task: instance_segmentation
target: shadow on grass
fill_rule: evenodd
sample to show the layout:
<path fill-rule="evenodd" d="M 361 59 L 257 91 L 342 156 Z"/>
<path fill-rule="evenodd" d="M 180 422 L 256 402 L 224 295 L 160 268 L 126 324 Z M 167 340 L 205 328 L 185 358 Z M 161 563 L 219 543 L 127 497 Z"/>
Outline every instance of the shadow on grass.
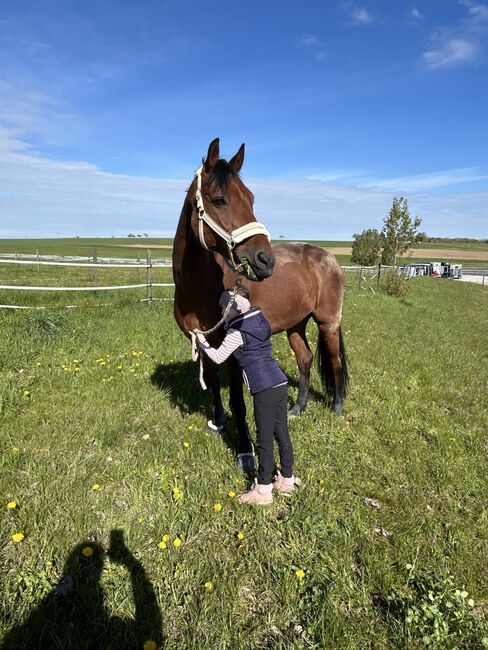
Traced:
<path fill-rule="evenodd" d="M 212 401 L 208 391 L 204 391 L 200 386 L 198 378 L 199 367 L 197 363 L 190 361 L 158 365 L 151 376 L 151 381 L 154 386 L 166 394 L 174 406 L 180 409 L 182 413 L 199 413 L 203 416 L 210 417 L 212 405 Z"/>
<path fill-rule="evenodd" d="M 125 544 L 122 530 L 111 530 L 110 549 L 106 555 L 101 545 L 95 542 L 87 541 L 77 545 L 69 555 L 59 582 L 22 624 L 13 628 L 6 636 L 1 645 L 0 650 L 12 650 L 22 648 L 36 649 L 105 650 L 131 650 L 142 647 L 146 641 L 153 640 L 159 648 L 163 645 L 162 618 L 154 589 L 147 577 L 142 565 L 129 550 Z M 135 608 L 134 617 L 129 619 L 110 615 L 100 580 L 106 556 L 113 562 L 125 567 L 130 577 Z"/>

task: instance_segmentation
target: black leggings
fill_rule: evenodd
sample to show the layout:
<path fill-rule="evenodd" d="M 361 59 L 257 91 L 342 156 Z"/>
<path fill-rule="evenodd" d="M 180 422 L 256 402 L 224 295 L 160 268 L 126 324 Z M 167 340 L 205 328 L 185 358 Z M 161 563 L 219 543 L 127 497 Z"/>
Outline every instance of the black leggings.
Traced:
<path fill-rule="evenodd" d="M 294 462 L 292 445 L 288 430 L 287 412 L 288 404 L 288 386 L 286 384 L 277 387 L 266 389 L 254 395 L 254 412 L 257 435 L 257 446 L 259 463 L 257 479 L 259 484 L 271 484 L 274 462 L 273 442 L 275 438 L 278 443 L 280 462 L 280 472 L 284 477 L 289 478 L 293 475 L 292 467 Z"/>

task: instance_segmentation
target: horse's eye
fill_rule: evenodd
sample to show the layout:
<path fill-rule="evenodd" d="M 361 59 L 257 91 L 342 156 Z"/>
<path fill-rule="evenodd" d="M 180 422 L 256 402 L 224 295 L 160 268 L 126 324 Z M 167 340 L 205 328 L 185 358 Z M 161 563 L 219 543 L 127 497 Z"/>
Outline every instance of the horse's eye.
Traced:
<path fill-rule="evenodd" d="M 226 199 L 222 196 L 218 196 L 211 199 L 212 203 L 215 207 L 222 207 L 226 205 L 227 204 Z"/>

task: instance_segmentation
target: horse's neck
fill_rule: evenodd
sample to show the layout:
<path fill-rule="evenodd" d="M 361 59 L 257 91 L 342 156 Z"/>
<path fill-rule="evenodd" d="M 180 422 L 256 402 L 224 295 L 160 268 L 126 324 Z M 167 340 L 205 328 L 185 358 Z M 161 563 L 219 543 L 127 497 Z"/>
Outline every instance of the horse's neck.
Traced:
<path fill-rule="evenodd" d="M 193 285 L 207 284 L 213 280 L 214 274 L 218 272 L 218 266 L 215 260 L 215 254 L 204 249 L 194 236 L 191 227 L 192 208 L 191 203 L 187 198 L 183 206 L 174 240 L 173 251 L 173 273 L 176 286 L 182 286 L 189 282 Z"/>

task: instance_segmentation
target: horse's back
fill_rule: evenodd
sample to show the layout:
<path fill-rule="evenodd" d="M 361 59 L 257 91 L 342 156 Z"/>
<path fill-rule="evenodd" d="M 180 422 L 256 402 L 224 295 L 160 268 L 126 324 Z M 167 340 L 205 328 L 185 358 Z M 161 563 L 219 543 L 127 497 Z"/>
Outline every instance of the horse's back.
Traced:
<path fill-rule="evenodd" d="M 272 247 L 276 260 L 273 275 L 257 285 L 253 283 L 247 284 L 251 294 L 251 303 L 261 307 L 270 322 L 274 332 L 285 330 L 321 310 L 326 309 L 328 313 L 336 315 L 342 311 L 343 272 L 335 257 L 325 249 L 308 243 L 291 243 L 277 244 Z"/>
<path fill-rule="evenodd" d="M 342 275 L 342 270 L 334 255 L 324 248 L 304 242 L 289 242 L 291 243 L 276 244 L 271 247 L 275 255 L 277 264 L 298 263 L 303 267 L 303 272 L 327 272 Z"/>

